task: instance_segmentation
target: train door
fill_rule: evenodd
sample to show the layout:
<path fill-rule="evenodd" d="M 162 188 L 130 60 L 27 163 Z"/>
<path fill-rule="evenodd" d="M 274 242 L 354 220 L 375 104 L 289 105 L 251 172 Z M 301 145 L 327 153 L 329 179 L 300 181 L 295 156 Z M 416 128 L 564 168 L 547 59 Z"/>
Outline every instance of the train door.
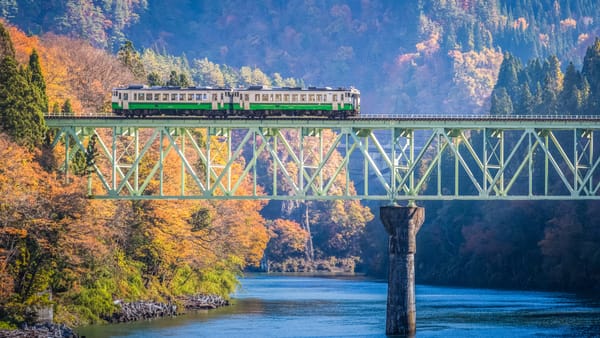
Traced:
<path fill-rule="evenodd" d="M 124 110 L 128 110 L 129 93 L 128 92 L 124 92 L 123 94 L 122 92 L 122 98 L 120 103 L 122 107 Z"/>
<path fill-rule="evenodd" d="M 216 93 L 211 93 L 211 96 L 212 110 L 218 110 L 218 94 Z"/>

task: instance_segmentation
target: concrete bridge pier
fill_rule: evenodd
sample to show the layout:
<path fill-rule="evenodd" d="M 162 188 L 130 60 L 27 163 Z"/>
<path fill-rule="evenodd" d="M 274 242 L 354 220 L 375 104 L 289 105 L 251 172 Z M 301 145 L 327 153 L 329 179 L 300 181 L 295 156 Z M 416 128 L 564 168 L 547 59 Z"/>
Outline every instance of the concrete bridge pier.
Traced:
<path fill-rule="evenodd" d="M 386 334 L 412 336 L 416 331 L 416 320 L 414 266 L 414 255 L 416 251 L 416 235 L 424 221 L 424 208 L 418 207 L 385 206 L 380 208 L 380 217 L 389 235 L 389 259 L 386 325 Z"/>

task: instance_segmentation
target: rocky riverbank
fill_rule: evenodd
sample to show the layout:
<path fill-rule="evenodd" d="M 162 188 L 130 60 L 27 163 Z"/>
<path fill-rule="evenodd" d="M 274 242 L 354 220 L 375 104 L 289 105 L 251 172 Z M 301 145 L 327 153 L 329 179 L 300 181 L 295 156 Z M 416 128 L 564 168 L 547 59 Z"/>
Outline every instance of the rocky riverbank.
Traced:
<path fill-rule="evenodd" d="M 170 316 L 175 316 L 187 310 L 208 309 L 216 309 L 216 308 L 229 305 L 228 301 L 221 297 L 216 295 L 195 295 L 191 296 L 181 296 L 178 300 L 183 307 L 182 311 L 175 303 L 166 303 L 146 301 L 140 301 L 128 303 L 123 302 L 119 302 L 120 310 L 114 313 L 109 317 L 103 319 L 112 323 L 127 322 L 147 319 L 151 319 Z"/>
<path fill-rule="evenodd" d="M 182 307 L 178 307 L 175 303 L 165 303 L 149 301 L 125 302 L 116 301 L 120 308 L 110 316 L 102 318 L 108 322 L 113 323 L 129 322 L 133 321 L 171 316 L 175 316 L 182 313 L 186 310 L 211 309 L 229 305 L 229 301 L 220 296 L 212 295 L 181 296 L 178 300 Z M 16 330 L 0 330 L 0 338 L 74 338 L 79 337 L 69 327 L 58 324 L 40 324 Z"/>
<path fill-rule="evenodd" d="M 17 330 L 0 330 L 0 337 L 5 338 L 75 338 L 79 337 L 73 330 L 66 326 L 58 324 L 48 324 L 39 324 L 31 326 L 27 326 L 21 329 Z"/>

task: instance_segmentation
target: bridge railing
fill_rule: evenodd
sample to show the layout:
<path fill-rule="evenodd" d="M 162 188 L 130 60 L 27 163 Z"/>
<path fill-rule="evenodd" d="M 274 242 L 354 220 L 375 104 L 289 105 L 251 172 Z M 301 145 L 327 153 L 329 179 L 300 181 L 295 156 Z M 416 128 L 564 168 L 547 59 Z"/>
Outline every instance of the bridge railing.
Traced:
<path fill-rule="evenodd" d="M 373 119 L 406 120 L 490 120 L 496 121 L 501 120 L 511 121 L 520 120 L 534 121 L 559 120 L 565 120 L 586 121 L 591 120 L 596 121 L 600 121 L 600 115 L 546 115 L 542 114 L 530 115 L 500 115 L 478 114 L 446 114 L 424 113 L 414 114 L 410 113 L 404 114 L 368 114 L 364 113 L 358 116 L 350 118 L 351 120 L 362 119 L 368 120 Z M 68 113 L 58 112 L 49 112 L 44 114 L 45 117 L 50 118 L 126 118 L 109 112 Z M 153 118 L 172 118 L 172 116 L 156 116 Z M 202 117 L 189 116 L 188 119 L 197 119 Z"/>

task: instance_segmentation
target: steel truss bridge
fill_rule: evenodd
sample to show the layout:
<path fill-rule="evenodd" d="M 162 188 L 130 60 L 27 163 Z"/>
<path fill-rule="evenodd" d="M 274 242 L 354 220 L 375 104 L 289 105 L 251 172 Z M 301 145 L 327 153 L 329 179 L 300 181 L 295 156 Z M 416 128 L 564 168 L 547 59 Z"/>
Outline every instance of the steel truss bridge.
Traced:
<path fill-rule="evenodd" d="M 406 201 L 457 199 L 470 200 L 495 200 L 600 199 L 600 152 L 596 151 L 600 137 L 600 117 L 588 116 L 367 116 L 343 120 L 317 119 L 224 119 L 160 118 L 131 119 L 108 117 L 88 117 L 46 116 L 46 123 L 54 132 L 52 146 L 64 149 L 63 168 L 66 178 L 73 175 L 73 161 L 87 153 L 88 195 L 94 198 L 123 199 L 236 199 L 323 200 L 346 199 Z"/>

